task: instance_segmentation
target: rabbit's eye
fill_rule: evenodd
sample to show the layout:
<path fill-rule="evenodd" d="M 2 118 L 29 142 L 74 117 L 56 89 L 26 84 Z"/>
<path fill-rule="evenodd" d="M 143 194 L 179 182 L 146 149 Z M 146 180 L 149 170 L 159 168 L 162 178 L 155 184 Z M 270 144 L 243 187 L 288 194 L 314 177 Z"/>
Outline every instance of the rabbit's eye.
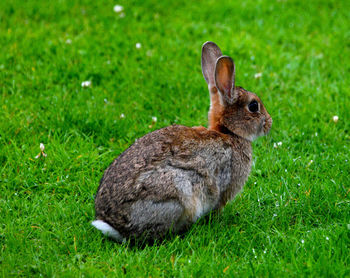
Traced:
<path fill-rule="evenodd" d="M 254 100 L 248 104 L 248 107 L 249 111 L 253 113 L 258 112 L 259 108 L 259 105 L 257 101 L 255 100 Z"/>

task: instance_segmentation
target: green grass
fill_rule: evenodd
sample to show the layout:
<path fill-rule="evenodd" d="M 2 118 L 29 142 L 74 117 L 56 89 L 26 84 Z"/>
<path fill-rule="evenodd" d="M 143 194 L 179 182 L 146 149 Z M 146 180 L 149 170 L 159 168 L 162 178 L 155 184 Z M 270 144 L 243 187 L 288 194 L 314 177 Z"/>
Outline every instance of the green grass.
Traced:
<path fill-rule="evenodd" d="M 3 277 L 16 276 L 67 276 L 109 277 L 122 276 L 182 277 L 219 276 L 298 277 L 302 276 L 350 277 L 350 163 L 350 111 L 350 2 L 346 0 L 294 1 L 166 1 L 34 1 L 0 0 L 0 185 L 0 273 Z M 237 84 L 260 95 L 274 122 L 270 135 L 254 142 L 254 167 L 244 190 L 219 216 L 212 215 L 210 221 L 200 221 L 182 237 L 176 236 L 156 245 L 141 247 L 117 244 L 105 238 L 89 224 L 94 218 L 94 196 L 104 169 L 137 138 L 153 130 L 175 123 L 191 126 L 206 125 L 209 102 L 207 87 L 201 73 L 200 58 L 201 44 L 208 40 L 215 41 L 226 54 L 235 58 Z M 121 18 L 112 10 L 115 3 L 124 6 L 125 17 Z M 35 159 L 41 142 L 45 144 L 46 158 Z M 92 88 L 82 88 L 81 82 L 92 80 Z M 337 124 L 331 119 L 335 115 L 340 116 Z M 263 76 L 257 80 L 253 75 L 260 72 Z M 143 44 L 139 50 L 135 46 L 137 42 Z M 272 147 L 278 142 L 284 143 L 276 148 Z M 152 125 L 152 116 L 159 120 Z"/>

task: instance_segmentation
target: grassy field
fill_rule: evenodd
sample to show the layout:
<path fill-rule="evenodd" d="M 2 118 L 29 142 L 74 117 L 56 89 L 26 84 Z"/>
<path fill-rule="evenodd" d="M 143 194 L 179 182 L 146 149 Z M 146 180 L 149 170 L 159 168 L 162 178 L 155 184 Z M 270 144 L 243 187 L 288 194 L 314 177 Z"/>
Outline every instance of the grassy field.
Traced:
<path fill-rule="evenodd" d="M 0 2 L 0 226 L 0 273 L 2 277 L 19 276 L 67 277 L 76 276 L 99 277 L 149 277 L 221 277 L 282 277 L 350 277 L 350 155 L 350 2 L 346 0 L 316 1 L 261 0 L 257 1 L 119 1 L 19 1 L 5 0 Z M 254 163 L 251 175 L 242 193 L 218 216 L 212 215 L 209 221 L 200 221 L 182 237 L 175 236 L 161 243 L 144 247 L 117 244 L 105 238 L 89 224 L 94 218 L 94 195 L 105 168 L 137 138 L 153 130 L 175 123 L 191 126 L 206 125 L 209 102 L 207 87 L 201 73 L 200 58 L 201 45 L 208 40 L 215 41 L 226 54 L 234 58 L 236 65 L 236 84 L 260 95 L 274 122 L 270 135 L 254 142 Z M 40 143 L 44 143 L 46 156 L 37 158 Z M 115 4 L 123 5 L 124 11 L 117 13 L 113 10 Z M 83 87 L 83 81 L 91 81 L 91 86 Z"/>

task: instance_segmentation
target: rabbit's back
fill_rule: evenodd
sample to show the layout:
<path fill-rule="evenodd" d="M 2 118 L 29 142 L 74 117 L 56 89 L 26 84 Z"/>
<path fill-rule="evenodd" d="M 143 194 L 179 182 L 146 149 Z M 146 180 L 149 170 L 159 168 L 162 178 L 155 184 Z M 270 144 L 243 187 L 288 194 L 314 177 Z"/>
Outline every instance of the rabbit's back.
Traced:
<path fill-rule="evenodd" d="M 141 231 L 133 231 L 141 228 L 135 224 L 136 219 L 141 222 L 145 211 L 155 215 L 159 214 L 155 204 L 161 209 L 163 219 L 143 219 L 144 225 L 153 225 L 163 221 L 167 218 L 175 217 L 175 223 L 169 223 L 177 230 L 196 221 L 199 217 L 213 209 L 222 205 L 223 197 L 229 199 L 239 191 L 249 173 L 242 164 L 250 163 L 250 158 L 246 161 L 242 161 L 244 158 L 237 148 L 233 146 L 235 142 L 232 137 L 213 131 L 204 130 L 175 125 L 152 132 L 139 139 L 115 160 L 106 171 L 101 181 L 96 198 L 96 217 L 108 222 L 122 234 L 126 235 L 134 233 L 136 237 Z M 166 207 L 160 207 L 166 203 Z"/>

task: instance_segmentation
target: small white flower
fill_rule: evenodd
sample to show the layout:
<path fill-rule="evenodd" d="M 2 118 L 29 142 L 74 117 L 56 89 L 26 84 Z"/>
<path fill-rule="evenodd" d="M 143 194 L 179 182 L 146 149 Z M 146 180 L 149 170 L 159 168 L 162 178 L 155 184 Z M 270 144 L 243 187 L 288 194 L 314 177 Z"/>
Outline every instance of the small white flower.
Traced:
<path fill-rule="evenodd" d="M 304 240 L 302 238 L 301 243 L 304 244 Z"/>
<path fill-rule="evenodd" d="M 141 47 L 141 43 L 136 43 L 135 47 L 138 49 L 142 48 Z"/>
<path fill-rule="evenodd" d="M 278 148 L 278 146 L 282 146 L 283 143 L 281 142 L 276 142 L 278 143 L 274 143 L 273 146 L 274 148 Z"/>
<path fill-rule="evenodd" d="M 64 42 L 67 44 L 71 44 L 72 42 L 72 40 L 70 39 L 68 39 Z"/>
<path fill-rule="evenodd" d="M 40 152 L 36 157 L 35 155 L 35 159 L 38 159 L 40 156 L 47 157 L 47 155 L 44 151 L 45 147 L 43 143 L 40 143 L 39 148 L 40 146 Z"/>
<path fill-rule="evenodd" d="M 123 11 L 123 6 L 119 5 L 115 5 L 113 8 L 114 12 L 119 13 Z"/>
<path fill-rule="evenodd" d="M 125 118 L 125 115 L 122 113 L 120 116 L 120 118 Z"/>
<path fill-rule="evenodd" d="M 263 252 L 265 255 L 267 251 L 265 250 Z"/>
<path fill-rule="evenodd" d="M 260 71 L 259 73 L 255 73 L 254 77 L 257 79 L 262 77 L 262 73 Z"/>
<path fill-rule="evenodd" d="M 153 122 L 157 122 L 157 117 L 153 116 L 152 119 Z"/>
<path fill-rule="evenodd" d="M 277 217 L 277 214 L 273 214 L 273 217 Z"/>
<path fill-rule="evenodd" d="M 318 135 L 317 131 L 315 134 L 316 138 Z"/>
<path fill-rule="evenodd" d="M 333 120 L 336 124 L 338 122 L 339 118 L 339 117 L 335 115 L 334 117 L 333 115 Z"/>
<path fill-rule="evenodd" d="M 81 84 L 82 87 L 91 87 L 92 82 L 90 81 L 83 81 Z"/>
<path fill-rule="evenodd" d="M 327 242 L 329 239 L 329 237 L 326 237 Z"/>
<path fill-rule="evenodd" d="M 107 105 L 108 101 L 105 97 L 104 101 Z"/>

